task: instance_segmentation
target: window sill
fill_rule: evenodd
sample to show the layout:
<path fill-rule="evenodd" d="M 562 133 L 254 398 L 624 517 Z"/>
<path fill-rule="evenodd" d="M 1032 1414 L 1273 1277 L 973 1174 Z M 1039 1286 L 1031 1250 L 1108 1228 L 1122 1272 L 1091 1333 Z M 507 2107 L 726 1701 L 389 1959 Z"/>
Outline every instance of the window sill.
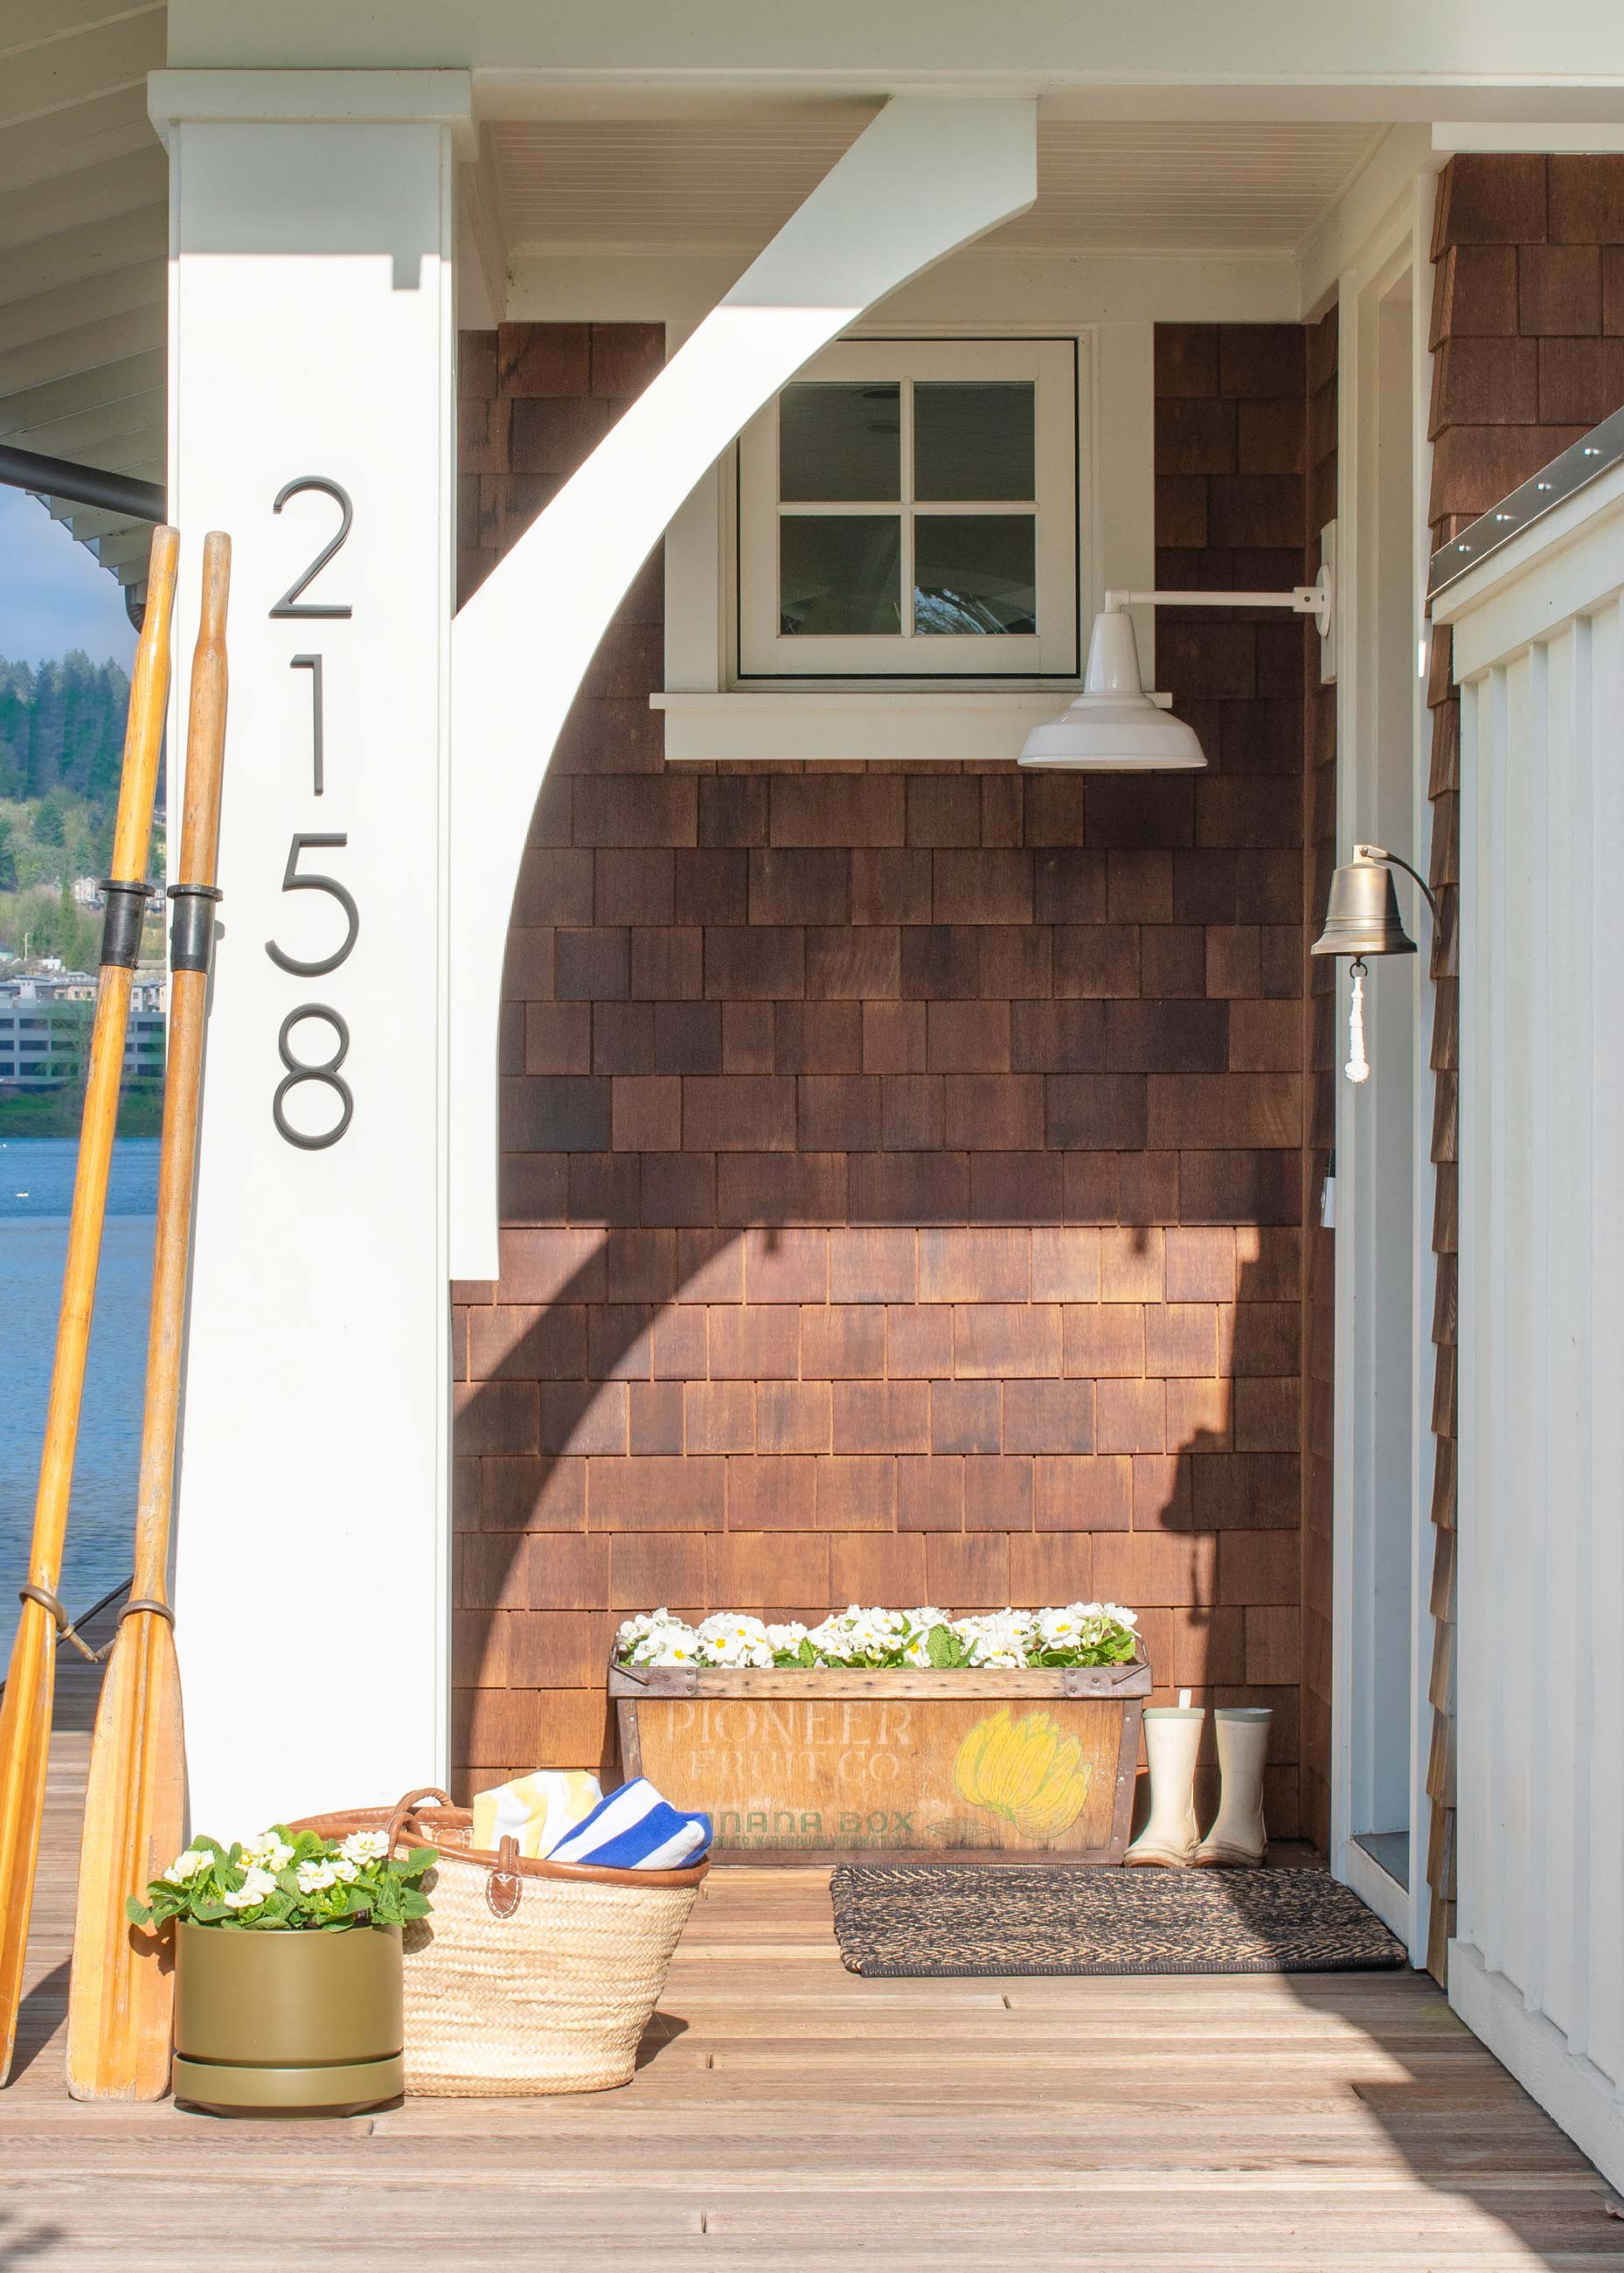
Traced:
<path fill-rule="evenodd" d="M 654 693 L 649 706 L 665 714 L 667 762 L 806 762 L 906 761 L 968 763 L 1014 762 L 1033 727 L 1060 714 L 1075 687 L 1063 685 L 1051 689 L 969 692 L 942 686 L 919 692 L 774 690 Z M 1171 709 L 1171 695 L 1154 695 L 1158 706 Z"/>

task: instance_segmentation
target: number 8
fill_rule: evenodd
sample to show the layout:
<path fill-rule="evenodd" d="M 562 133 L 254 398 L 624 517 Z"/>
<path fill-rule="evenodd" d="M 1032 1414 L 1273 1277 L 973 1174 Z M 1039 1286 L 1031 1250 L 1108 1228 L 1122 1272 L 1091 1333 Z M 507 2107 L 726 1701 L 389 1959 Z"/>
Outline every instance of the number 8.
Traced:
<path fill-rule="evenodd" d="M 346 1058 L 351 1039 L 344 1017 L 329 1007 L 310 1002 L 290 1011 L 281 1024 L 278 1041 L 279 1054 L 288 1071 L 275 1091 L 273 1109 L 273 1123 L 287 1142 L 303 1150 L 324 1149 L 337 1142 L 348 1127 L 353 1113 L 353 1094 L 338 1070 Z M 286 1095 L 301 1082 L 313 1080 L 328 1084 L 342 1102 L 341 1116 L 331 1131 L 315 1135 L 303 1134 L 289 1125 L 283 1109 Z M 326 1021 L 337 1035 L 337 1046 L 328 1061 L 312 1063 L 296 1057 L 289 1044 L 290 1031 L 306 1017 Z"/>

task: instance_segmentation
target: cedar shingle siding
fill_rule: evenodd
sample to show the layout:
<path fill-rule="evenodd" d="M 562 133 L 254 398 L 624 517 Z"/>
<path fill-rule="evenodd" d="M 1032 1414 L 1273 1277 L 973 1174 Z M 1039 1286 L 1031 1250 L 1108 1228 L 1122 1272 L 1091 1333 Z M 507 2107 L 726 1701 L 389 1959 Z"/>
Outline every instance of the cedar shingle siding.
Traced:
<path fill-rule="evenodd" d="M 966 1607 L 1107 1595 L 1138 1606 L 1160 1682 L 1276 1710 L 1270 1825 L 1298 1825 L 1305 1103 L 1305 630 L 1297 620 L 1162 612 L 1159 667 L 1210 756 L 1199 777 L 1023 776 L 1009 767 L 662 768 L 660 721 L 662 570 L 655 559 L 605 641 L 539 794 L 511 934 L 505 986 L 502 1279 L 458 1289 L 456 1767 L 464 1788 L 539 1763 L 595 1763 L 610 1742 L 601 1669 L 617 1617 L 651 1604 L 815 1615 L 854 1599 Z M 1200 327 L 1157 333 L 1158 581 L 1172 585 L 1291 586 L 1304 578 L 1309 336 L 1298 327 Z M 511 326 L 463 337 L 461 592 L 467 596 L 656 367 L 661 335 L 653 326 Z"/>

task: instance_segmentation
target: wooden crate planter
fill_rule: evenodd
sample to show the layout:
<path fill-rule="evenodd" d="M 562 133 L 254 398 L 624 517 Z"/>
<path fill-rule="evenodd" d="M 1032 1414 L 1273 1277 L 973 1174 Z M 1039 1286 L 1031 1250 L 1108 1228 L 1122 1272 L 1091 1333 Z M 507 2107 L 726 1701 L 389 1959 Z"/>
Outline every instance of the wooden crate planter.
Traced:
<path fill-rule="evenodd" d="M 1127 1843 L 1149 1665 L 1139 1662 L 1101 1668 L 973 1672 L 610 1668 L 625 1774 L 647 1775 L 676 1804 L 711 1813 L 719 1858 L 757 1862 L 969 1859 L 1119 1864 Z"/>

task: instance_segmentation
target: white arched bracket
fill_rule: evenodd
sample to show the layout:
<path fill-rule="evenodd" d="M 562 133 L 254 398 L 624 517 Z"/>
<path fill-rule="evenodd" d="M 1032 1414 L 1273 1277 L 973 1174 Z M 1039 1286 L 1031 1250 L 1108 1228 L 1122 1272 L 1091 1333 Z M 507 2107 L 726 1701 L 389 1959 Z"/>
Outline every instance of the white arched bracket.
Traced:
<path fill-rule="evenodd" d="M 1026 208 L 1036 196 L 1036 107 L 1031 101 L 898 100 L 885 107 L 475 594 L 453 623 L 450 930 L 450 1262 L 455 1279 L 497 1276 L 499 996 L 505 940 L 532 809 L 568 710 L 617 607 L 679 506 L 747 422 L 827 342 L 922 269 Z"/>

